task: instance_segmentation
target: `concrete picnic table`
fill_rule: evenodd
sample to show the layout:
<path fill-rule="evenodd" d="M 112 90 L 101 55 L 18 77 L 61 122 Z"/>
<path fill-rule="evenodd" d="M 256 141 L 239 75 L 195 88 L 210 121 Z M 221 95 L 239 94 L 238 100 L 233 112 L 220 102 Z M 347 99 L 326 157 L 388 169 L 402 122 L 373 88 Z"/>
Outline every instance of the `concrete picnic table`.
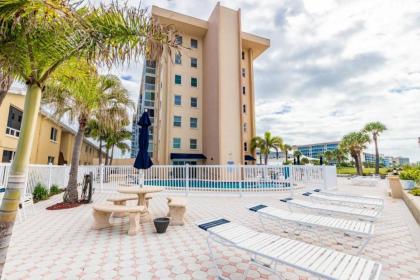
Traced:
<path fill-rule="evenodd" d="M 119 187 L 117 190 L 118 192 L 126 194 L 136 194 L 138 197 L 138 205 L 141 206 L 145 206 L 146 208 L 146 200 L 145 198 L 146 194 L 150 193 L 161 192 L 165 189 L 161 187 Z"/>
<path fill-rule="evenodd" d="M 161 187 L 119 187 L 117 190 L 118 192 L 126 194 L 136 194 L 138 197 L 138 201 L 137 205 L 140 206 L 144 206 L 146 210 L 146 212 L 141 215 L 144 219 L 144 217 L 149 215 L 149 211 L 147 207 L 146 200 L 146 195 L 149 193 L 161 192 L 165 189 Z"/>

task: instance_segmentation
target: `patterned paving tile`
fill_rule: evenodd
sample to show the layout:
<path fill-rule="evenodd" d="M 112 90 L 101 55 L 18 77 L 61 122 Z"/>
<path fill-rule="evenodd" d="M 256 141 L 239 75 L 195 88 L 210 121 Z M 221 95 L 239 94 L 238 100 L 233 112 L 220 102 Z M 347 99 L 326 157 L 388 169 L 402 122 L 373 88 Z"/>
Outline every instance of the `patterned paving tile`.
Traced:
<path fill-rule="evenodd" d="M 188 196 L 188 207 L 185 227 L 169 227 L 167 233 L 162 235 L 156 234 L 152 222 L 142 223 L 140 232 L 135 236 L 125 235 L 128 226 L 126 218 L 111 218 L 115 227 L 98 231 L 89 229 L 92 221 L 90 204 L 72 209 L 56 211 L 46 211 L 45 207 L 61 199 L 58 195 L 47 201 L 38 203 L 34 212 L 23 222 L 16 225 L 4 273 L 3 279 L 187 279 L 216 279 L 217 272 L 208 252 L 205 232 L 196 227 L 195 222 L 214 217 L 223 217 L 258 230 L 262 230 L 258 218 L 245 209 L 249 204 L 262 203 L 281 208 L 287 207 L 278 200 L 291 194 L 285 193 L 274 193 L 257 196 L 226 196 L 202 194 Z M 416 247 L 420 237 L 420 229 L 411 216 L 403 201 L 386 197 L 386 181 L 375 187 L 351 186 L 346 179 L 339 179 L 339 189 L 347 192 L 382 196 L 386 199 L 383 215 L 375 224 L 375 235 L 361 255 L 382 263 L 384 268 L 380 279 L 420 279 L 420 249 Z M 216 246 L 217 263 L 224 276 L 234 279 L 239 279 L 249 266 L 249 259 L 244 253 L 224 247 Z M 265 230 L 284 236 L 350 253 L 355 253 L 349 244 L 339 246 L 331 233 L 321 231 L 317 234 L 303 233 L 296 235 L 292 233 L 284 233 L 276 224 L 268 222 Z M 154 217 L 165 216 L 167 212 L 166 199 L 167 194 L 155 194 L 151 203 L 151 211 Z M 283 266 L 278 269 L 286 279 L 317 279 L 310 274 Z M 266 271 L 252 265 L 247 279 L 277 279 Z M 95 193 L 93 201 L 104 201 L 116 193 Z"/>

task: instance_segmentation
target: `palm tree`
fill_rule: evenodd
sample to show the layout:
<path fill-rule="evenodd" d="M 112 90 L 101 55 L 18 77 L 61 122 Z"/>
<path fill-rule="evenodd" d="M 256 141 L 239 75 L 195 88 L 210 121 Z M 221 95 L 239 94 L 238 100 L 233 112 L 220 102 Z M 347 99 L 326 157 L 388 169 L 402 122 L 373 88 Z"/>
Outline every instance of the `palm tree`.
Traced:
<path fill-rule="evenodd" d="M 127 107 L 134 107 L 133 103 L 130 99 L 127 92 L 123 87 L 118 77 L 112 75 L 98 76 L 95 69 L 84 60 L 76 59 L 72 59 L 60 66 L 60 67 L 46 84 L 43 102 L 50 104 L 55 110 L 55 115 L 60 117 L 66 114 L 69 116 L 70 120 L 78 122 L 78 130 L 73 148 L 69 178 L 68 184 L 64 196 L 64 202 L 78 202 L 77 182 L 79 162 L 81 149 L 88 122 L 94 117 L 98 118 L 104 123 L 113 123 L 115 115 L 108 113 L 111 109 L 121 115 L 125 112 Z"/>
<path fill-rule="evenodd" d="M 337 166 L 339 166 L 344 162 L 348 160 L 346 153 L 342 150 L 342 149 L 338 148 L 332 151 L 333 155 L 333 158 L 336 162 Z"/>
<path fill-rule="evenodd" d="M 106 134 L 106 127 L 100 122 L 95 119 L 89 121 L 86 127 L 85 134 L 86 137 L 89 137 L 99 141 L 99 151 L 100 151 L 98 155 L 99 165 L 102 165 L 103 153 L 103 142 L 105 138 Z"/>
<path fill-rule="evenodd" d="M 370 140 L 369 136 L 366 133 L 362 132 L 352 132 L 344 136 L 340 144 L 340 149 L 341 149 L 348 152 L 354 158 L 357 172 L 358 175 L 363 175 L 363 169 L 361 157 L 362 151 L 367 148 L 366 147 Z"/>
<path fill-rule="evenodd" d="M 292 146 L 291 146 L 287 144 L 283 144 L 283 152 L 285 153 L 286 163 L 288 160 L 288 152 L 291 151 L 292 151 Z"/>
<path fill-rule="evenodd" d="M 332 151 L 327 150 L 327 151 L 324 152 L 323 155 L 328 163 L 329 163 L 334 159 L 334 155 Z"/>
<path fill-rule="evenodd" d="M 378 136 L 387 129 L 385 125 L 380 122 L 371 122 L 367 124 L 366 124 L 363 130 L 364 132 L 372 134 L 372 138 L 374 142 L 375 148 L 375 154 L 376 158 L 375 163 L 375 174 L 379 176 L 379 164 L 380 158 L 379 160 L 378 141 Z"/>
<path fill-rule="evenodd" d="M 122 129 L 112 131 L 106 140 L 106 144 L 105 144 L 107 151 L 111 150 L 109 165 L 112 165 L 114 153 L 114 148 L 117 147 L 122 153 L 123 154 L 128 151 L 130 150 L 130 146 L 124 141 L 131 139 L 131 137 L 132 133 L 124 128 L 120 128 Z"/>
<path fill-rule="evenodd" d="M 0 61 L 0 107 L 9 90 L 13 82 L 13 78 L 12 76 L 8 74 L 8 69 L 3 69 L 2 64 Z"/>
<path fill-rule="evenodd" d="M 283 143 L 283 141 L 281 137 L 276 136 L 272 136 L 272 135 L 269 131 L 265 132 L 264 137 L 260 137 L 258 136 L 254 137 L 251 141 L 251 151 L 253 151 L 257 148 L 261 149 L 260 150 L 260 164 L 262 160 L 261 154 L 262 155 L 264 155 L 264 162 L 266 166 L 268 163 L 268 157 L 271 149 L 275 150 L 277 154 L 277 159 L 278 157 L 278 153 L 279 149 L 282 149 Z"/>
<path fill-rule="evenodd" d="M 130 7 L 113 3 L 108 6 L 101 5 L 95 8 L 85 5 L 80 1 L 58 1 L 52 0 L 32 1 L 1 0 L 0 5 L 0 58 L 2 70 L 7 69 L 7 74 L 26 84 L 27 89 L 20 135 L 15 157 L 11 167 L 8 183 L 0 209 L 0 245 L 0 275 L 4 265 L 21 194 L 25 187 L 25 173 L 28 166 L 41 99 L 43 87 L 53 73 L 62 63 L 75 56 L 88 58 L 91 62 L 97 62 L 110 66 L 116 63 L 122 64 L 127 61 L 139 58 L 144 55 L 151 59 L 155 59 L 160 56 L 165 46 L 176 47 L 173 38 L 172 26 L 165 27 L 160 25 L 148 15 L 144 9 Z"/>
<path fill-rule="evenodd" d="M 295 150 L 297 151 L 294 151 L 293 155 L 295 159 L 296 157 L 297 161 L 297 162 L 295 163 L 300 164 L 300 158 L 302 155 L 302 154 L 299 150 Z"/>

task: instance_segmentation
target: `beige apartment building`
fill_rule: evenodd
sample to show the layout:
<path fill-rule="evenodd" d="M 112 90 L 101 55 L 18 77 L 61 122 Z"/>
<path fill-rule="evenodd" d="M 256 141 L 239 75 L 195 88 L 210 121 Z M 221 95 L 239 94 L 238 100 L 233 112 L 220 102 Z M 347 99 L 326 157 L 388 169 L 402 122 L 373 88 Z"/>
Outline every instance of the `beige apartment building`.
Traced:
<path fill-rule="evenodd" d="M 154 6 L 152 8 L 152 16 L 162 24 L 173 26 L 177 31 L 176 41 L 179 46 L 178 50 L 166 50 L 160 61 L 146 61 L 143 71 L 137 118 L 147 109 L 153 121 L 151 132 L 149 150 L 155 164 L 254 164 L 254 156 L 250 150 L 250 143 L 256 132 L 254 102 L 255 97 L 253 63 L 270 45 L 270 40 L 241 31 L 241 11 L 227 8 L 217 4 L 207 21 L 181 14 Z M 132 155 L 134 158 L 138 151 L 137 143 L 138 131 L 135 120 L 133 126 Z"/>
<path fill-rule="evenodd" d="M 76 131 L 63 123 L 55 120 L 41 109 L 37 121 L 34 140 L 30 158 L 30 163 L 35 164 L 46 164 L 50 163 L 58 165 L 70 164 Z M 1 162 L 11 162 L 15 153 L 20 133 L 20 128 L 22 119 L 25 95 L 18 92 L 9 92 L 6 96 L 0 108 L 0 150 Z M 92 165 L 93 159 L 98 157 L 99 149 L 96 145 L 86 138 L 82 146 L 80 160 L 80 164 L 85 165 Z"/>

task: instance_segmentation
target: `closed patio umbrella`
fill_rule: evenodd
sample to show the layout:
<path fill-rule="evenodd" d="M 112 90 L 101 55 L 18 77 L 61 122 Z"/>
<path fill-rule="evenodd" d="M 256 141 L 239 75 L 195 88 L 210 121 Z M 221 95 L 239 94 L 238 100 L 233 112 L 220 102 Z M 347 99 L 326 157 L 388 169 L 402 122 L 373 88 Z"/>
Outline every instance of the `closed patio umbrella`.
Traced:
<path fill-rule="evenodd" d="M 134 163 L 134 167 L 137 169 L 146 169 L 150 168 L 153 164 L 153 163 L 148 153 L 149 139 L 149 127 L 151 123 L 149 116 L 147 112 L 144 112 L 139 120 L 137 124 L 140 126 L 140 132 L 138 142 L 139 140 L 139 151 L 137 155 L 136 159 Z"/>

